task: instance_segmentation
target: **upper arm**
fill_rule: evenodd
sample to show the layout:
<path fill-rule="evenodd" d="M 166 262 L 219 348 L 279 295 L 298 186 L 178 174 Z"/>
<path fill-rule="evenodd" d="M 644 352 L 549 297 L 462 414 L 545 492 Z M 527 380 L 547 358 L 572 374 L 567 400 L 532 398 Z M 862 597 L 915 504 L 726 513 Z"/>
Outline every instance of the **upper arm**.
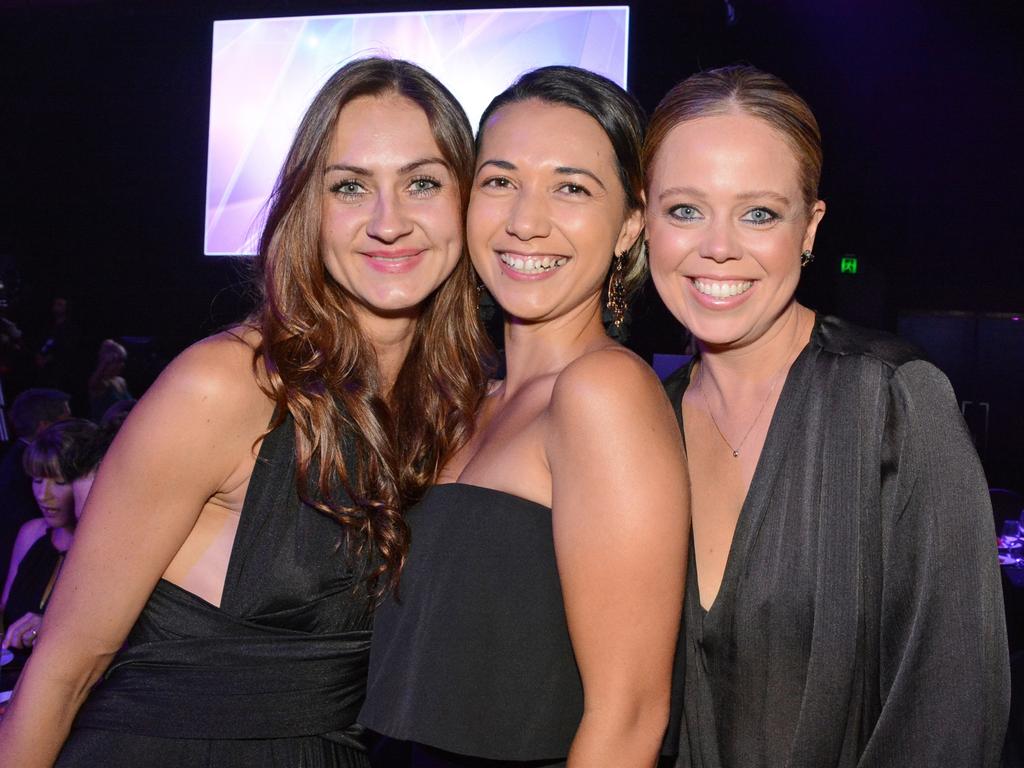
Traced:
<path fill-rule="evenodd" d="M 892 765 L 884 756 L 914 755 L 924 764 L 990 765 L 998 756 L 1008 712 L 1009 692 L 1006 635 L 991 508 L 984 474 L 948 381 L 932 365 L 916 360 L 897 369 L 891 382 L 882 485 L 883 564 L 879 679 L 882 707 L 863 765 Z M 936 735 L 929 723 L 955 722 L 959 726 Z"/>
<path fill-rule="evenodd" d="M 263 424 L 254 429 L 252 350 L 237 340 L 217 336 L 185 351 L 165 371 L 130 414 L 104 458 L 85 507 L 72 548 L 47 610 L 43 634 L 34 654 L 48 653 L 50 643 L 59 645 L 64 659 L 73 654 L 84 662 L 112 655 L 120 646 L 156 584 L 188 536 L 204 506 L 251 457 L 251 447 Z"/>
<path fill-rule="evenodd" d="M 0 605 L 6 606 L 12 586 L 21 562 L 27 552 L 47 531 L 44 521 L 40 519 L 34 519 L 28 521 L 21 526 L 14 543 L 12 550 L 8 573 L 3 589 L 2 598 Z"/>
<path fill-rule="evenodd" d="M 635 357 L 623 351 L 607 350 L 582 357 L 561 373 L 552 393 L 547 449 L 552 475 L 553 526 L 557 560 L 572 642 L 583 681 L 586 707 L 625 704 L 653 693 L 667 698 L 683 596 L 689 525 L 689 493 L 681 439 L 673 412 L 654 373 Z"/>

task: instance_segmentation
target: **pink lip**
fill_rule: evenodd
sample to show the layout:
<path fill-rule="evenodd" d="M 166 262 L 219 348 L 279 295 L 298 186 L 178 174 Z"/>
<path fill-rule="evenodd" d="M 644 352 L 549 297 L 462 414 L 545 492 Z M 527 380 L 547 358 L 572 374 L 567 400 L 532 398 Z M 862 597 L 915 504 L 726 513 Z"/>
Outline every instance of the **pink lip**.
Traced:
<path fill-rule="evenodd" d="M 746 281 L 750 278 L 696 276 L 688 278 L 689 288 L 699 305 L 712 310 L 731 310 L 743 304 L 757 288 L 757 280 L 753 281 L 752 287 L 742 294 L 735 296 L 716 298 L 702 293 L 697 289 L 694 281 L 698 279 L 714 280 L 719 282 L 732 281 Z"/>
<path fill-rule="evenodd" d="M 425 249 L 406 248 L 408 249 L 400 249 L 365 251 L 360 253 L 365 256 L 370 267 L 376 271 L 391 274 L 402 274 L 413 270 L 422 260 Z"/>
<path fill-rule="evenodd" d="M 497 260 L 502 273 L 511 279 L 519 281 L 529 282 L 547 279 L 551 277 L 562 268 L 555 269 L 534 274 L 524 274 L 513 269 L 503 261 L 496 255 Z M 536 259 L 546 256 L 553 258 L 565 258 L 554 254 L 540 253 L 526 253 L 509 250 L 502 250 L 497 253 L 502 253 L 523 258 L 524 260 L 529 257 Z"/>

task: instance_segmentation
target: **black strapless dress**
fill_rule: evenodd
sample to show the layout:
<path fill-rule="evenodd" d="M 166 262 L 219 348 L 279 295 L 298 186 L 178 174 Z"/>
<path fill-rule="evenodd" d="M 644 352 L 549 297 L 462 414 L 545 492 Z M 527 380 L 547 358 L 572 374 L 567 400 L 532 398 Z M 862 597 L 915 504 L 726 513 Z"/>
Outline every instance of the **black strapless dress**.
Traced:
<path fill-rule="evenodd" d="M 550 508 L 504 492 L 454 482 L 433 487 L 407 515 L 413 540 L 401 582 L 399 601 L 389 597 L 377 610 L 366 700 L 358 721 L 390 740 L 409 742 L 404 748 L 385 740 L 382 751 L 400 758 L 387 758 L 381 765 L 445 766 L 563 765 L 583 714 L 583 690 L 569 635 L 555 555 Z M 673 714 L 665 741 L 667 755 L 677 751 L 681 680 L 673 688 Z M 681 675 L 683 666 L 679 658 L 675 667 Z"/>
<path fill-rule="evenodd" d="M 219 608 L 165 581 L 160 581 L 117 657 L 80 712 L 57 764 L 58 768 L 191 768 L 198 765 L 220 768 L 363 768 L 370 764 L 355 720 L 364 696 L 371 623 L 370 603 L 346 554 L 341 525 L 300 502 L 295 487 L 293 422 L 290 418 L 264 439 L 242 510 Z"/>

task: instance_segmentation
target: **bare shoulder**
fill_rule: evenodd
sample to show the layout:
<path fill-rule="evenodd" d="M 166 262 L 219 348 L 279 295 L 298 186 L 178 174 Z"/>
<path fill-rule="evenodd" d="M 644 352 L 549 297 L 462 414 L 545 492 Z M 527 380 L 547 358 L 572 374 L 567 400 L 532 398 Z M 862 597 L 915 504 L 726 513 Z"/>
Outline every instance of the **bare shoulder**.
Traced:
<path fill-rule="evenodd" d="M 151 391 L 154 398 L 186 402 L 192 407 L 219 413 L 224 416 L 244 413 L 266 402 L 267 398 L 259 386 L 253 364 L 255 347 L 260 338 L 253 329 L 237 328 L 208 337 L 190 346 L 175 358 L 156 381 Z"/>
<path fill-rule="evenodd" d="M 594 412 L 628 405 L 630 410 L 640 407 L 658 407 L 668 404 L 663 388 L 653 370 L 639 357 L 624 347 L 605 347 L 588 353 L 576 359 L 559 374 L 552 390 L 551 412 L 554 417 L 564 413 Z"/>

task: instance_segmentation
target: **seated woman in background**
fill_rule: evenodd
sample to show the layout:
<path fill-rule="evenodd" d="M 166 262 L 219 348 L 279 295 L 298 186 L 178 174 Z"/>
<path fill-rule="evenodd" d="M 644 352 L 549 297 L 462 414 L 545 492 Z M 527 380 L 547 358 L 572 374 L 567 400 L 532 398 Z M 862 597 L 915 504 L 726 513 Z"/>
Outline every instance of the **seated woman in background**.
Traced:
<path fill-rule="evenodd" d="M 31 477 L 33 493 L 42 516 L 25 523 L 20 530 L 14 546 L 2 598 L 3 622 L 3 647 L 28 651 L 37 636 L 40 620 L 75 534 L 78 509 L 74 499 L 73 482 L 79 475 L 78 469 L 82 455 L 98 430 L 92 422 L 82 419 L 67 419 L 47 427 L 27 446 L 23 458 L 24 471 Z"/>
<path fill-rule="evenodd" d="M 608 336 L 601 319 L 605 302 L 619 323 L 629 295 L 645 275 L 641 238 L 643 203 L 639 155 L 643 118 L 636 102 L 613 82 L 579 68 L 545 67 L 526 74 L 491 103 L 481 118 L 475 181 L 467 217 L 467 239 L 477 272 L 504 312 L 507 377 L 490 388 L 469 443 L 448 459 L 438 483 L 407 516 L 413 538 L 398 600 L 388 599 L 378 608 L 367 700 L 359 721 L 390 738 L 410 741 L 413 765 L 505 765 L 524 760 L 586 768 L 654 765 L 669 721 L 671 680 L 682 604 L 688 526 L 686 470 L 679 433 L 660 383 L 646 364 Z"/>
<path fill-rule="evenodd" d="M 825 205 L 817 196 L 822 157 L 819 127 L 808 105 L 781 80 L 747 65 L 698 73 L 671 89 L 652 116 L 644 153 L 647 182 L 649 255 L 654 283 L 668 308 L 696 339 L 700 355 L 666 382 L 683 429 L 691 473 L 693 534 L 684 623 L 687 657 L 681 765 L 700 767 L 997 766 L 1008 712 L 1007 650 L 999 576 L 985 478 L 950 386 L 944 375 L 898 338 L 816 314 L 794 299 L 802 267 L 808 265 Z"/>
<path fill-rule="evenodd" d="M 260 768 L 264 766 L 367 767 L 368 761 L 355 720 L 365 691 L 372 604 L 404 560 L 407 533 L 399 511 L 402 497 L 414 497 L 433 480 L 441 458 L 462 443 L 487 381 L 481 366 L 487 348 L 476 318 L 476 287 L 463 248 L 463 213 L 472 174 L 472 140 L 467 118 L 451 94 L 432 76 L 408 62 L 372 58 L 347 63 L 326 82 L 302 119 L 269 207 L 258 255 L 260 306 L 243 326 L 200 342 L 181 354 L 135 406 L 105 458 L 88 500 L 77 538 L 0 731 L 0 756 L 20 768 L 58 766 Z"/>

